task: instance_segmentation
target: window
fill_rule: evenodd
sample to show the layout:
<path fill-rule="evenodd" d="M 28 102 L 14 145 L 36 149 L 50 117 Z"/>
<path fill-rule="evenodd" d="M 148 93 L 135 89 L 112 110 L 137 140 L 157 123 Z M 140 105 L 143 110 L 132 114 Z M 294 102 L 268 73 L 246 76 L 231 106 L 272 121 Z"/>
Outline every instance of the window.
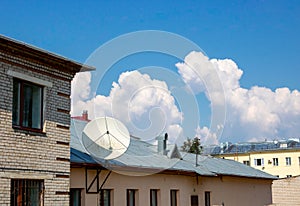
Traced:
<path fill-rule="evenodd" d="M 205 206 L 211 206 L 210 199 L 210 193 L 212 192 L 206 191 L 205 194 Z"/>
<path fill-rule="evenodd" d="M 71 188 L 70 191 L 70 206 L 81 206 L 81 189 L 79 189 Z"/>
<path fill-rule="evenodd" d="M 136 190 L 132 189 L 127 189 L 127 206 L 133 206 L 137 205 L 135 203 L 136 199 L 135 201 Z"/>
<path fill-rule="evenodd" d="M 246 160 L 247 161 L 243 161 L 243 165 L 244 164 L 248 166 L 250 166 L 250 161 Z"/>
<path fill-rule="evenodd" d="M 177 206 L 177 192 L 179 191 L 175 190 L 170 190 L 170 200 L 171 206 Z"/>
<path fill-rule="evenodd" d="M 286 165 L 289 166 L 291 165 L 291 157 L 286 157 Z"/>
<path fill-rule="evenodd" d="M 198 196 L 199 195 L 192 195 L 191 198 L 191 206 L 198 206 L 199 205 Z"/>
<path fill-rule="evenodd" d="M 44 183 L 43 180 L 34 180 L 16 179 L 12 179 L 11 182 L 11 206 L 28 206 L 26 205 L 42 206 L 43 204 L 44 187 Z"/>
<path fill-rule="evenodd" d="M 150 206 L 157 206 L 158 204 L 158 190 L 154 189 L 151 189 L 150 192 Z"/>
<path fill-rule="evenodd" d="M 298 160 L 300 166 L 300 157 L 298 157 Z"/>
<path fill-rule="evenodd" d="M 264 158 L 260 158 L 258 159 L 254 159 L 254 165 L 257 166 L 264 166 Z"/>
<path fill-rule="evenodd" d="M 101 189 L 100 192 L 100 206 L 111 206 L 111 190 L 105 189 Z"/>
<path fill-rule="evenodd" d="M 278 158 L 273 158 L 273 166 L 278 166 Z"/>
<path fill-rule="evenodd" d="M 291 178 L 293 176 L 291 175 L 287 175 L 287 178 Z"/>
<path fill-rule="evenodd" d="M 43 113 L 43 87 L 29 82 L 20 80 L 18 79 L 14 79 L 13 86 L 13 126 L 18 127 L 22 129 L 28 129 L 32 130 L 41 131 L 42 129 Z"/>

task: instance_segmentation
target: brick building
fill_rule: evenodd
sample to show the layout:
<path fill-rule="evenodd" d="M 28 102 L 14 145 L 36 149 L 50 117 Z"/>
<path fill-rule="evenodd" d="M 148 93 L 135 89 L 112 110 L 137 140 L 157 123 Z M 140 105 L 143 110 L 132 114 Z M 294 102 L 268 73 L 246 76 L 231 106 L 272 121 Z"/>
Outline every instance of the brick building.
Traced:
<path fill-rule="evenodd" d="M 272 195 L 274 206 L 291 206 L 291 205 L 295 206 L 299 206 L 300 204 L 300 195 L 299 197 L 300 189 L 300 176 L 295 176 L 288 178 L 284 178 L 273 181 L 272 188 Z"/>
<path fill-rule="evenodd" d="M 8 38 L 0 35 L 0 89 L 1 93 L 0 98 L 0 177 L 0 205 L 52 205 L 69 205 L 70 165 L 70 133 L 69 129 L 70 121 L 70 103 L 71 81 L 76 72 L 91 70 L 92 68 L 20 42 Z"/>

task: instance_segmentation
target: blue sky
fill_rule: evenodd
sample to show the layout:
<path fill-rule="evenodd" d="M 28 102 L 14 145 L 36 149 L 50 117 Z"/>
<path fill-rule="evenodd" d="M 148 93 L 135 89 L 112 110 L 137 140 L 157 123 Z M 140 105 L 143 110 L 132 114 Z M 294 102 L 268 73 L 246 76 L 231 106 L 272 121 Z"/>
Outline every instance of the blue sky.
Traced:
<path fill-rule="evenodd" d="M 85 62 L 92 52 L 106 42 L 122 34 L 142 30 L 161 30 L 178 34 L 196 43 L 211 58 L 222 59 L 231 58 L 244 73 L 239 81 L 240 87 L 250 90 L 254 86 L 270 88 L 273 92 L 278 88 L 287 87 L 291 91 L 300 89 L 299 83 L 300 69 L 298 58 L 300 51 L 300 1 L 199 1 L 84 1 L 55 1 L 51 2 L 33 1 L 9 1 L 5 0 L 1 2 L 0 14 L 1 34 L 5 35 L 81 62 Z M 294 136 L 298 131 L 293 128 L 293 132 L 280 132 L 282 128 L 273 128 L 278 133 L 267 133 L 248 135 L 244 134 L 245 130 L 236 133 L 236 137 L 231 141 L 241 141 L 256 140 L 265 137 L 272 140 L 272 135 L 280 137 Z M 144 62 L 136 61 L 131 66 L 129 61 L 120 62 L 120 70 L 115 69 L 110 75 L 111 80 L 104 87 L 103 95 L 108 95 L 112 81 L 117 81 L 120 74 L 128 69 L 138 68 Z M 152 64 L 170 68 L 173 72 L 177 70 L 174 64 L 177 60 L 171 59 L 163 59 L 159 57 L 144 58 L 146 66 L 150 66 L 146 61 L 161 61 Z M 205 126 L 209 122 L 209 106 L 202 104 L 201 109 Z M 299 123 L 298 113 L 293 113 L 291 122 Z M 290 113 L 280 115 L 280 121 L 288 121 Z M 235 136 L 233 131 L 225 132 L 224 140 L 230 140 L 228 136 Z M 196 98 L 202 102 L 205 98 L 201 95 Z M 237 136 L 248 136 L 242 139 Z M 299 104 L 297 99 L 294 104 Z M 276 113 L 276 108 L 271 113 Z"/>

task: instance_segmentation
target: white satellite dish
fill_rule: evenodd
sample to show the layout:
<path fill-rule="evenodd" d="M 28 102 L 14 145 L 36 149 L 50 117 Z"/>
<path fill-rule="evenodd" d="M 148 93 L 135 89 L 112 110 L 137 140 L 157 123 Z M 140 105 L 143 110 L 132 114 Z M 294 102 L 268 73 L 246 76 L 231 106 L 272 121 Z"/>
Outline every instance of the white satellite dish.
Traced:
<path fill-rule="evenodd" d="M 119 120 L 109 117 L 100 117 L 89 122 L 85 127 L 82 134 L 82 141 L 85 148 L 90 154 L 96 158 L 106 159 L 107 160 L 116 158 L 120 156 L 125 153 L 130 143 L 130 136 L 128 131 L 126 127 Z"/>

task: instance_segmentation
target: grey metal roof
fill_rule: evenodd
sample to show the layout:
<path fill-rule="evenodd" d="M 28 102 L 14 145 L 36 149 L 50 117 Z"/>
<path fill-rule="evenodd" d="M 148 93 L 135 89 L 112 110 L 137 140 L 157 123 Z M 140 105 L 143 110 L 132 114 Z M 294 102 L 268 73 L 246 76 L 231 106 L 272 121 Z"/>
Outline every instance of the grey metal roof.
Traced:
<path fill-rule="evenodd" d="M 171 170 L 196 173 L 196 174 L 204 176 L 212 176 L 225 175 L 247 177 L 255 178 L 276 179 L 276 177 L 237 162 L 228 160 L 199 155 L 197 167 L 195 161 L 196 157 L 195 154 L 185 153 L 181 153 L 182 159 L 174 158 L 170 158 L 170 155 L 163 155 L 158 153 L 155 146 L 153 145 L 135 138 L 131 138 L 130 144 L 126 152 L 113 160 L 108 160 L 100 159 L 88 153 L 84 147 L 81 138 L 82 132 L 87 122 L 79 120 L 72 119 L 71 124 L 71 163 L 91 164 L 110 165 L 110 166 L 127 167 L 161 170 Z M 168 145 L 169 153 L 173 152 L 172 150 L 178 147 Z"/>
<path fill-rule="evenodd" d="M 200 155 L 198 158 L 198 163 L 199 165 L 204 167 L 211 172 L 220 175 L 245 176 L 244 177 L 265 178 L 269 178 L 271 179 L 275 177 L 271 175 L 262 171 L 256 169 L 233 160 L 229 160 L 220 158 L 216 158 L 209 156 Z M 190 162 L 195 164 L 195 154 L 185 153 L 184 155 L 184 159 Z"/>

